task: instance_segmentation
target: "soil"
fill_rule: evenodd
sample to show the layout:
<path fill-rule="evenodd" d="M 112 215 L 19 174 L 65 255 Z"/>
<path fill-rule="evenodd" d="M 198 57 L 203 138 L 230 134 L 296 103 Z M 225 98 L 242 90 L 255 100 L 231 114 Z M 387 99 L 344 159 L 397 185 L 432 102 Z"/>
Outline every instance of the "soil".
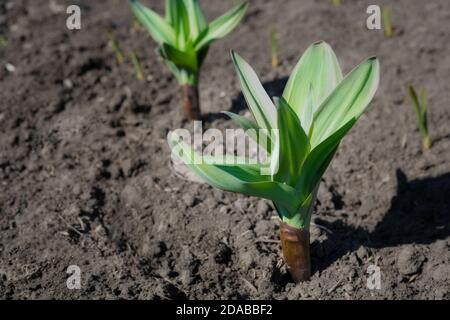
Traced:
<path fill-rule="evenodd" d="M 133 17 L 125 1 L 69 1 L 17 0 L 0 2 L 0 36 L 8 41 L 0 49 L 0 297 L 4 299 L 91 299 L 427 299 L 450 299 L 450 105 L 450 4 L 447 0 L 378 2 L 391 5 L 394 36 L 388 40 L 381 30 L 369 30 L 365 28 L 366 7 L 374 1 L 344 1 L 338 8 L 326 0 L 250 1 L 250 8 L 240 28 L 212 46 L 201 76 L 200 97 L 205 118 L 204 127 L 229 128 L 235 127 L 220 111 L 247 112 L 228 51 L 233 48 L 257 70 L 271 95 L 280 95 L 288 75 L 308 45 L 321 39 L 332 45 L 345 72 L 370 55 L 377 55 L 381 62 L 381 85 L 371 107 L 340 146 L 340 150 L 323 178 L 311 230 L 312 280 L 296 286 L 285 271 L 278 242 L 279 222 L 269 201 L 215 190 L 207 185 L 184 180 L 172 170 L 166 136 L 170 129 L 192 126 L 183 120 L 181 89 L 154 51 L 156 46 L 145 31 L 133 28 Z M 430 110 L 429 125 L 433 144 L 429 152 L 422 152 L 420 135 L 406 88 L 409 83 L 428 89 Z M 67 30 L 65 8 L 74 2 L 82 7 L 82 30 Z M 274 71 L 271 66 L 269 34 L 272 25 L 279 31 L 279 67 Z M 202 4 L 210 20 L 231 7 L 234 1 L 210 0 Z M 66 285 L 68 266 L 77 264 L 81 271 L 81 290 L 69 290 Z M 125 54 L 125 63 L 118 64 L 108 42 L 106 30 L 111 29 Z M 381 268 L 381 289 L 369 290 L 367 283 L 370 264 Z M 132 49 L 141 59 L 145 80 L 137 80 L 128 55 Z M 165 1 L 143 1 L 161 13 Z"/>

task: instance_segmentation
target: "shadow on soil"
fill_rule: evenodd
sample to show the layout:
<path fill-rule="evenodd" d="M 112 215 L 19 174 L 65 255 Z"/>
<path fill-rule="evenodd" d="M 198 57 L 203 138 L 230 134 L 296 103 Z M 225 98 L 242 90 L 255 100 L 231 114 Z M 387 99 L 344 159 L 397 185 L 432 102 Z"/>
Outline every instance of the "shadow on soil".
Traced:
<path fill-rule="evenodd" d="M 447 238 L 450 234 L 450 173 L 434 178 L 428 178 L 408 181 L 406 175 L 398 168 L 396 174 L 398 183 L 397 194 L 391 201 L 391 206 L 381 222 L 370 232 L 359 227 L 347 225 L 341 221 L 331 223 L 316 218 L 317 223 L 333 231 L 326 241 L 320 244 L 322 248 L 317 248 L 317 244 L 312 244 L 313 257 L 318 250 L 325 248 L 329 254 L 317 259 L 313 263 L 317 271 L 323 270 L 348 252 L 353 252 L 363 245 L 369 248 L 382 248 L 406 244 L 429 244 L 441 239 Z"/>

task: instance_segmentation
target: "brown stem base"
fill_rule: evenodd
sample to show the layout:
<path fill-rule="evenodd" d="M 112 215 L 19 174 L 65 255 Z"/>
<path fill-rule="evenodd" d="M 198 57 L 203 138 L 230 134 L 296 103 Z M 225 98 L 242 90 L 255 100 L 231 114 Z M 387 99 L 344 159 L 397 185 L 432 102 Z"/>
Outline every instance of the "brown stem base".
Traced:
<path fill-rule="evenodd" d="M 285 261 L 289 272 L 296 283 L 309 280 L 311 273 L 310 246 L 310 234 L 308 230 L 304 229 L 298 229 L 291 226 L 284 222 L 281 222 L 280 229 L 280 237 L 283 255 Z"/>
<path fill-rule="evenodd" d="M 194 85 L 184 84 L 182 85 L 183 93 L 183 105 L 186 116 L 188 120 L 200 120 L 201 118 L 200 106 L 198 86 Z"/>

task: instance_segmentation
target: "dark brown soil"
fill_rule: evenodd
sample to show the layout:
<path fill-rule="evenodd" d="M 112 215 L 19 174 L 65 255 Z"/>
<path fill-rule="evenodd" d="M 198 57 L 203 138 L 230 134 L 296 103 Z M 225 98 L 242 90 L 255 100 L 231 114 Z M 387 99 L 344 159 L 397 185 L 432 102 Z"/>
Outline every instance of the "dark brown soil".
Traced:
<path fill-rule="evenodd" d="M 132 31 L 132 15 L 125 1 L 73 1 L 82 5 L 82 30 L 69 32 L 65 26 L 67 1 L 19 0 L 0 2 L 0 35 L 8 41 L 0 50 L 0 298 L 39 298 L 214 299 L 221 298 L 334 299 L 450 299 L 450 94 L 450 3 L 446 1 L 391 1 L 395 37 L 387 40 L 382 32 L 365 29 L 366 7 L 374 1 L 345 1 L 337 8 L 327 0 L 254 0 L 242 25 L 232 35 L 212 46 L 201 76 L 200 97 L 207 127 L 233 127 L 219 112 L 223 110 L 247 111 L 229 55 L 233 48 L 254 66 L 272 95 L 279 95 L 293 66 L 309 44 L 322 38 L 333 46 L 345 72 L 368 56 L 378 55 L 381 62 L 381 86 L 370 108 L 344 142 L 323 180 L 311 231 L 313 276 L 310 281 L 297 286 L 291 281 L 281 261 L 277 215 L 267 201 L 228 193 L 178 178 L 171 168 L 166 136 L 169 130 L 184 126 L 180 89 L 154 52 L 155 44 L 144 31 Z M 406 90 L 409 83 L 428 88 L 430 111 L 429 125 L 433 142 L 431 150 L 423 154 L 415 117 Z M 274 71 L 270 65 L 269 28 L 275 24 L 280 37 L 280 67 Z M 119 66 L 108 44 L 105 29 L 112 29 L 128 59 Z M 83 284 L 79 291 L 66 288 L 68 265 L 79 265 Z M 369 264 L 381 266 L 381 290 L 369 290 L 366 285 Z M 234 1 L 203 1 L 209 19 L 230 8 Z M 146 80 L 137 81 L 128 54 L 133 49 L 141 58 Z M 161 12 L 164 1 L 143 1 Z M 6 63 L 15 66 L 15 72 L 7 72 Z"/>

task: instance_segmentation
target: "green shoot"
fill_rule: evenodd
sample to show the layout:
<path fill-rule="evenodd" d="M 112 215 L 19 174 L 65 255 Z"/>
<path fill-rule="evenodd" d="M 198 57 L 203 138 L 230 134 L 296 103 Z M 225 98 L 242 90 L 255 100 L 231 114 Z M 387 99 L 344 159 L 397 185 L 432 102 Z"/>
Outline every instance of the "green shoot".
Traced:
<path fill-rule="evenodd" d="M 0 49 L 6 47 L 8 43 L 8 42 L 5 37 L 0 36 Z"/>
<path fill-rule="evenodd" d="M 139 58 L 137 56 L 134 52 L 130 52 L 130 57 L 134 67 L 136 75 L 136 78 L 140 81 L 144 80 L 144 76 L 142 70 Z"/>
<path fill-rule="evenodd" d="M 267 198 L 273 201 L 281 219 L 296 228 L 309 228 L 311 210 L 320 179 L 331 161 L 340 142 L 364 111 L 374 95 L 379 81 L 379 61 L 375 58 L 368 58 L 344 78 L 334 53 L 330 46 L 324 42 L 318 42 L 309 47 L 295 68 L 287 84 L 282 97 L 275 106 L 263 88 L 252 68 L 237 54 L 233 52 L 232 56 L 241 84 L 244 95 L 256 121 L 252 126 L 260 129 L 279 130 L 279 138 L 272 150 L 280 150 L 271 154 L 271 161 L 277 163 L 279 168 L 278 172 L 272 172 L 270 177 L 258 175 L 254 172 L 239 175 L 235 169 L 242 169 L 237 165 L 229 170 L 222 168 L 218 170 L 216 165 L 202 164 L 189 164 L 189 159 L 185 156 L 181 158 L 186 161 L 192 170 L 198 173 L 212 185 L 222 189 Z M 178 144 L 176 140 L 170 140 L 172 148 Z M 183 146 L 186 155 L 191 152 Z M 239 119 L 240 115 L 234 115 L 234 119 Z M 232 177 L 236 182 L 229 182 Z"/>
<path fill-rule="evenodd" d="M 115 55 L 118 64 L 122 64 L 124 60 L 124 56 L 119 46 L 118 42 L 113 33 L 109 30 L 108 29 L 107 34 L 109 44 Z"/>
<path fill-rule="evenodd" d="M 208 24 L 200 7 L 199 0 L 166 0 L 166 8 L 165 19 L 136 0 L 129 0 L 130 5 L 136 17 L 149 32 L 152 37 L 159 45 L 157 52 L 164 60 L 168 68 L 175 76 L 179 83 L 183 86 L 184 98 L 184 106 L 189 119 L 199 118 L 200 112 L 198 101 L 198 84 L 200 69 L 205 59 L 210 45 L 215 41 L 224 37 L 237 27 L 244 15 L 248 6 L 245 2 L 237 6 Z"/>
<path fill-rule="evenodd" d="M 335 6 L 339 6 L 341 4 L 341 0 L 332 0 L 332 1 L 334 5 Z"/>
<path fill-rule="evenodd" d="M 390 9 L 388 6 L 384 6 L 382 10 L 383 23 L 386 37 L 389 38 L 391 38 L 393 34 L 393 30 L 391 22 L 391 18 Z"/>
<path fill-rule="evenodd" d="M 142 26 L 138 19 L 136 17 L 133 21 L 133 25 L 132 28 L 133 32 L 137 33 L 141 31 L 141 26 Z"/>
<path fill-rule="evenodd" d="M 260 82 L 255 72 L 247 62 L 233 51 L 232 58 L 238 74 L 244 96 L 256 122 L 232 113 L 226 113 L 244 129 L 251 139 L 255 139 L 255 130 L 246 130 L 252 127 L 264 132 L 278 132 L 270 137 L 274 146 L 266 149 L 269 153 L 270 163 L 270 172 L 262 171 L 262 164 L 244 164 L 237 158 L 230 162 L 229 157 L 213 156 L 204 163 L 197 153 L 174 132 L 169 135 L 169 143 L 175 156 L 179 157 L 192 170 L 212 186 L 224 190 L 272 200 L 281 221 L 282 232 L 281 236 L 283 252 L 292 276 L 296 282 L 309 278 L 309 228 L 314 205 L 320 181 L 336 152 L 341 141 L 357 121 L 372 99 L 377 89 L 379 81 L 379 63 L 377 58 L 370 58 L 364 61 L 354 69 L 344 78 L 335 54 L 329 45 L 324 42 L 317 42 L 310 46 L 301 58 L 290 77 L 282 96 L 273 103 Z M 293 243 L 303 248 L 291 248 Z M 259 137 L 255 142 L 261 144 Z"/>
<path fill-rule="evenodd" d="M 413 86 L 409 86 L 409 94 L 413 103 L 414 110 L 416 114 L 419 126 L 419 130 L 422 136 L 423 140 L 423 150 L 426 151 L 430 149 L 431 145 L 431 141 L 429 136 L 427 116 L 427 108 L 428 104 L 427 99 L 427 94 L 425 89 L 422 89 L 419 97 L 416 92 Z"/>
<path fill-rule="evenodd" d="M 278 67 L 279 60 L 278 59 L 278 36 L 277 31 L 275 27 L 273 27 L 270 33 L 271 50 L 271 54 L 272 68 L 275 69 Z"/>

